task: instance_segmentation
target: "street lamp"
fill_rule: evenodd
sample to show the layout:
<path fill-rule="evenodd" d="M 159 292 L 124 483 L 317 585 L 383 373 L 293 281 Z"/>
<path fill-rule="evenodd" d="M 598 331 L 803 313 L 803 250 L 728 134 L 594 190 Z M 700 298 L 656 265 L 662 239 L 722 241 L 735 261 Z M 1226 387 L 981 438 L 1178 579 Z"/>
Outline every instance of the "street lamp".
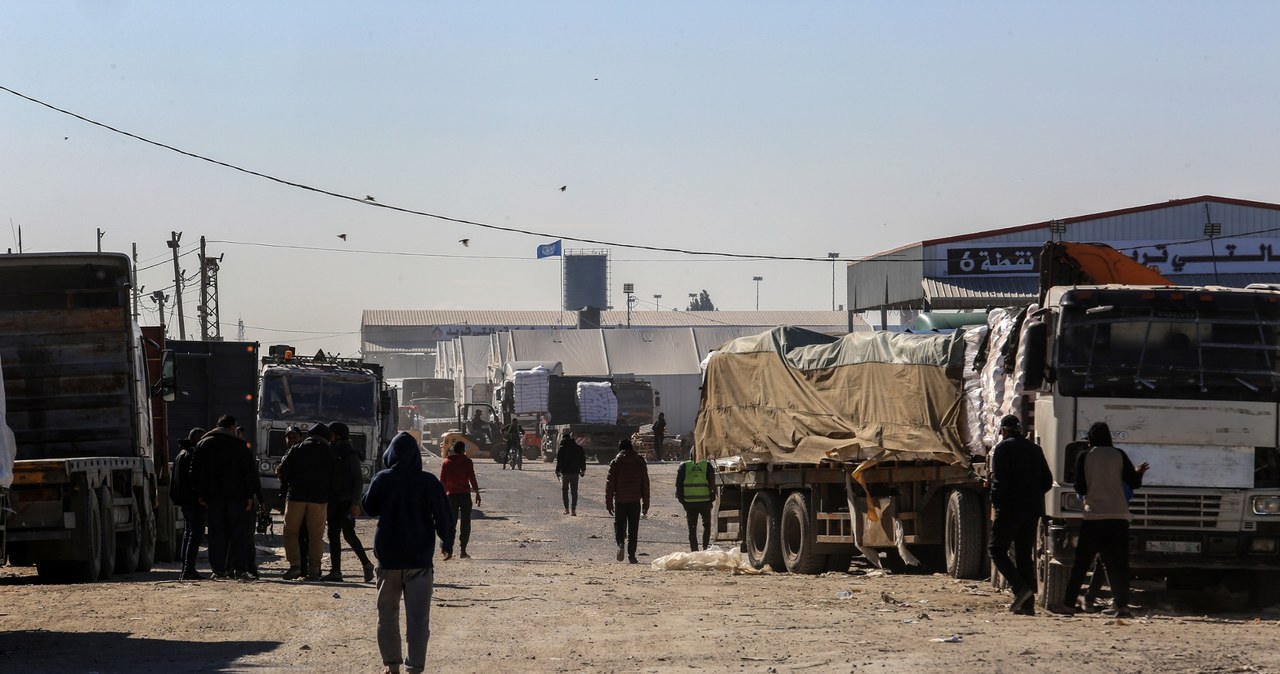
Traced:
<path fill-rule="evenodd" d="M 828 252 L 827 255 L 832 261 L 832 303 L 831 308 L 833 312 L 836 307 L 836 263 L 840 253 L 836 252 Z"/>
<path fill-rule="evenodd" d="M 655 310 L 661 310 L 660 303 L 660 299 L 662 298 L 662 294 L 652 294 L 655 302 Z"/>
<path fill-rule="evenodd" d="M 760 282 L 764 280 L 762 276 L 753 276 L 752 279 L 756 285 L 756 310 L 759 311 L 759 292 Z"/>
<path fill-rule="evenodd" d="M 627 328 L 631 328 L 631 314 L 635 299 L 634 296 L 634 283 L 623 283 L 623 291 L 626 296 Z"/>

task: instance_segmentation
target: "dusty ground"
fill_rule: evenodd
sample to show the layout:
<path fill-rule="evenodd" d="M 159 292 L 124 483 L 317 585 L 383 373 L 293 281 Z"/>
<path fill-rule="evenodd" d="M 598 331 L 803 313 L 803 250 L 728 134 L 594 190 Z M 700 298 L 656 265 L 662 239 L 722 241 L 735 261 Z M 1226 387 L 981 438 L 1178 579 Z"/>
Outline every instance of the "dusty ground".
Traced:
<path fill-rule="evenodd" d="M 614 562 L 611 521 L 602 507 L 604 467 L 589 467 L 578 518 L 561 515 L 558 487 L 548 465 L 533 461 L 519 474 L 477 462 L 486 498 L 473 532 L 472 559 L 437 563 L 429 667 L 463 672 L 570 671 L 915 672 L 1239 672 L 1280 671 L 1280 612 L 1243 613 L 1243 597 L 1214 593 L 1179 596 L 1151 589 L 1136 592 L 1137 619 L 1120 621 L 1101 617 L 1011 616 L 1003 610 L 1009 596 L 993 593 L 987 583 L 958 581 L 939 575 L 881 575 L 856 566 L 853 573 L 806 577 L 652 570 L 648 561 L 686 546 L 682 512 L 673 497 L 674 464 L 651 466 L 655 497 L 650 519 L 641 522 L 641 565 Z M 374 590 L 371 584 L 283 582 L 284 560 L 265 554 L 261 582 L 178 582 L 176 565 L 92 585 L 40 585 L 29 568 L 0 568 L 0 672 L 282 671 L 377 672 L 381 669 L 374 634 Z M 263 550 L 280 550 L 278 534 L 258 537 Z M 362 538 L 371 545 L 373 522 L 360 523 Z M 359 567 L 349 551 L 343 561 L 349 574 Z M 959 642 L 936 641 L 956 634 Z"/>

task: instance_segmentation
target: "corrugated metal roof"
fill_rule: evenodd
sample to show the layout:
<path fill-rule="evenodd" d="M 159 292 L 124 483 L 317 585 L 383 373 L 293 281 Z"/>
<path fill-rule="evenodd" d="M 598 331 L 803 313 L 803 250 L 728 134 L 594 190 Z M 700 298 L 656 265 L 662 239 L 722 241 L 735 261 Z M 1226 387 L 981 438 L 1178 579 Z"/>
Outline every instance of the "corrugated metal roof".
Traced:
<path fill-rule="evenodd" d="M 362 312 L 362 327 L 401 326 L 405 327 L 459 325 L 486 326 L 506 326 L 514 329 L 546 327 L 577 327 L 577 312 L 561 311 L 478 310 L 369 310 Z M 770 327 L 782 325 L 798 326 L 828 332 L 842 332 L 847 330 L 849 319 L 845 311 L 730 311 L 696 312 L 674 311 L 632 311 L 630 325 L 656 327 L 747 326 Z M 601 312 L 601 327 L 625 326 L 628 321 L 626 311 L 613 310 Z M 854 330 L 865 330 L 871 327 L 859 317 L 853 316 Z"/>
<path fill-rule="evenodd" d="M 925 297 L 932 310 L 967 309 L 980 309 L 990 306 L 1015 305 L 1026 304 L 1036 300 L 1038 296 L 1038 277 L 967 277 L 940 279 L 927 278 L 922 281 Z"/>

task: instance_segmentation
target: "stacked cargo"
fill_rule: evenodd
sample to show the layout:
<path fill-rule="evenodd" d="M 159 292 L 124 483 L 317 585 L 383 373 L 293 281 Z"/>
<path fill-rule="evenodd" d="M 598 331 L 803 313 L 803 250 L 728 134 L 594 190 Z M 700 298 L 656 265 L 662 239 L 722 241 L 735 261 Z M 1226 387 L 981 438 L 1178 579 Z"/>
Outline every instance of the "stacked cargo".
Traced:
<path fill-rule="evenodd" d="M 514 414 L 532 414 L 548 410 L 548 385 L 549 371 L 545 368 L 539 366 L 531 369 L 518 371 L 513 374 L 514 386 Z"/>
<path fill-rule="evenodd" d="M 617 399 L 609 382 L 578 382 L 576 392 L 576 396 L 581 422 L 588 424 L 609 424 L 616 423 L 618 415 L 618 406 Z"/>

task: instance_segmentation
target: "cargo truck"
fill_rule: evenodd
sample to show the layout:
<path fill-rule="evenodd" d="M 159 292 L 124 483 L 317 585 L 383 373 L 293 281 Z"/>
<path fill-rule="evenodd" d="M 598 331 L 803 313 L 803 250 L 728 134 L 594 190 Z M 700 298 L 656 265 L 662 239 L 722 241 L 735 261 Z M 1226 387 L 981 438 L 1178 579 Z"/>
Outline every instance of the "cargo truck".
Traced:
<path fill-rule="evenodd" d="M 304 431 L 314 423 L 344 422 L 349 427 L 351 443 L 361 458 L 362 479 L 366 482 L 381 468 L 381 454 L 396 432 L 398 406 L 395 391 L 385 382 L 381 365 L 360 359 L 331 357 L 321 351 L 312 356 L 299 356 L 291 346 L 274 345 L 262 359 L 259 380 L 259 408 L 256 437 L 256 451 L 267 507 L 283 508 L 276 469 L 288 450 L 284 437 L 289 426 L 298 426 Z"/>
<path fill-rule="evenodd" d="M 152 401 L 174 397 L 173 363 L 154 340 L 147 340 L 131 316 L 132 277 L 129 258 L 120 254 L 86 253 L 0 255 L 0 362 L 3 368 L 7 422 L 16 448 L 5 551 L 11 565 L 35 565 L 42 579 L 87 582 L 122 573 L 149 570 L 156 558 L 157 519 L 173 520 L 173 509 L 160 482 L 166 457 L 163 445 L 155 441 Z M 160 358 L 159 381 L 148 383 L 148 355 Z"/>

